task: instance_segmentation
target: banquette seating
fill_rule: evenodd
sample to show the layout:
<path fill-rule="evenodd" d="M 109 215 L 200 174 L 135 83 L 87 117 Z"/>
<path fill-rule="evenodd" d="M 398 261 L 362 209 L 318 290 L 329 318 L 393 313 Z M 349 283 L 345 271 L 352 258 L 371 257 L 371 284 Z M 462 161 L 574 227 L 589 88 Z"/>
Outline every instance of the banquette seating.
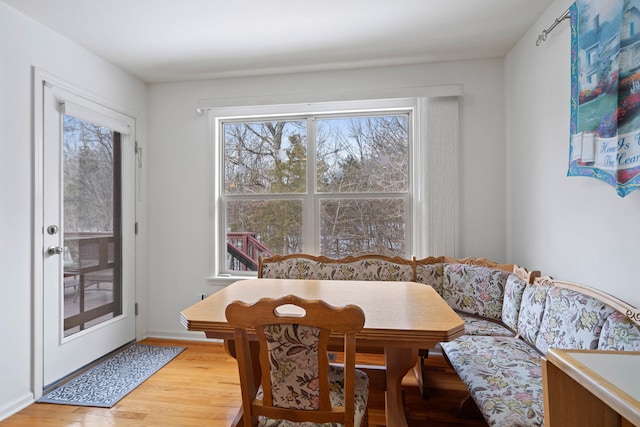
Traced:
<path fill-rule="evenodd" d="M 258 278 L 269 278 L 327 280 L 359 280 L 410 281 L 424 283 L 432 286 L 459 314 L 465 322 L 466 333 L 482 334 L 486 331 L 506 331 L 505 326 L 501 319 L 504 291 L 507 282 L 530 282 L 540 273 L 528 271 L 524 268 L 513 264 L 498 264 L 482 258 L 455 259 L 448 257 L 428 257 L 423 259 L 395 257 L 373 254 L 354 256 L 337 259 L 306 254 L 291 254 L 260 258 L 258 268 Z M 416 379 L 422 394 L 426 396 L 427 388 L 424 384 L 424 361 L 431 349 L 420 349 L 420 359 L 415 368 Z M 471 287 L 465 285 L 466 281 L 478 282 L 478 290 L 473 292 Z M 370 372 L 372 377 L 377 377 L 374 372 Z"/>
<path fill-rule="evenodd" d="M 534 283 L 511 288 L 509 294 L 511 299 L 520 300 L 519 309 L 514 311 L 508 334 L 497 331 L 483 335 L 465 335 L 452 342 L 441 344 L 444 354 L 469 390 L 470 396 L 488 423 L 493 426 L 544 426 L 544 402 L 542 376 L 542 359 L 550 348 L 592 350 L 640 351 L 640 311 L 622 301 L 603 292 L 578 284 L 542 277 L 534 279 Z"/>
<path fill-rule="evenodd" d="M 301 254 L 261 258 L 257 277 L 304 279 L 413 281 L 432 286 L 465 322 L 465 335 L 451 342 L 440 344 L 437 349 L 422 349 L 416 371 L 419 382 L 423 377 L 423 359 L 433 350 L 441 352 L 456 372 L 469 391 L 469 398 L 461 404 L 462 413 L 469 407 L 477 408 L 490 426 L 540 426 L 544 424 L 542 381 L 542 359 L 549 348 L 640 351 L 640 310 L 608 294 L 579 284 L 556 280 L 514 264 L 498 264 L 482 258 L 455 259 L 447 257 L 430 257 L 422 259 L 368 255 L 338 259 Z"/>

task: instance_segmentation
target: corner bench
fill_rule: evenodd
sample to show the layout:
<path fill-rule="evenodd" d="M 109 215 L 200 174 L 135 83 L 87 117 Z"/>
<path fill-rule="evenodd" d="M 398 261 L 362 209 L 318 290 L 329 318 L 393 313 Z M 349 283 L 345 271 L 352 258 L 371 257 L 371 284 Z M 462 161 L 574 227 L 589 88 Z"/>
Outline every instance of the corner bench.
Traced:
<path fill-rule="evenodd" d="M 490 426 L 544 426 L 544 401 L 542 381 L 542 359 L 550 348 L 592 350 L 640 351 L 640 311 L 624 302 L 603 292 L 578 284 L 543 277 L 535 279 L 533 283 L 511 289 L 510 296 L 521 301 L 511 324 L 514 328 L 507 334 L 499 332 L 480 335 L 465 335 L 451 342 L 441 344 L 443 353 L 468 389 L 471 397 Z"/>
<path fill-rule="evenodd" d="M 531 271 L 514 264 L 498 264 L 482 258 L 455 259 L 447 257 L 429 257 L 422 259 L 368 255 L 335 259 L 304 254 L 294 254 L 259 259 L 258 277 L 303 279 L 413 281 L 432 286 L 465 322 L 465 335 L 451 342 L 440 343 L 439 349 L 470 392 L 469 397 L 460 407 L 476 407 L 491 426 L 544 426 L 544 401 L 542 389 L 542 359 L 549 348 L 599 350 L 640 351 L 640 310 L 604 292 L 578 284 L 539 276 L 539 271 Z M 419 385 L 425 396 L 423 361 L 432 349 L 422 349 L 416 371 Z"/>
<path fill-rule="evenodd" d="M 373 254 L 347 257 L 339 259 L 303 254 L 289 254 L 259 259 L 258 278 L 274 278 L 320 280 L 358 280 L 411 281 L 431 285 L 464 320 L 466 334 L 484 334 L 489 331 L 509 333 L 503 321 L 502 308 L 506 285 L 515 282 L 523 285 L 530 282 L 540 274 L 536 271 L 532 272 L 515 264 L 498 264 L 483 258 L 472 258 L 456 259 L 444 256 L 423 258 L 419 260 L 414 257 L 410 259 Z M 420 359 L 415 368 L 416 379 L 422 395 L 426 397 L 427 389 L 424 383 L 425 370 L 424 361 L 431 349 L 420 349 Z M 475 284 L 465 284 L 472 280 Z"/>

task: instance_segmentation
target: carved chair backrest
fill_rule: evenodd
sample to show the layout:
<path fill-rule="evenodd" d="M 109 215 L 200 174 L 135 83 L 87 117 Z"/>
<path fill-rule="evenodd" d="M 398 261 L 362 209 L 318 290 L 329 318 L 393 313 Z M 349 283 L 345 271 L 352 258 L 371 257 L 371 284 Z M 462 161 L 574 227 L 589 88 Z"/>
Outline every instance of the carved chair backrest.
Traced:
<path fill-rule="evenodd" d="M 241 384 L 245 426 L 256 426 L 259 416 L 275 419 L 286 419 L 294 422 L 339 423 L 348 426 L 354 426 L 355 398 L 355 335 L 363 328 L 365 319 L 363 311 L 358 306 L 333 307 L 320 300 L 312 301 L 290 295 L 277 299 L 263 299 L 253 304 L 234 301 L 226 308 L 226 316 L 229 323 L 235 330 L 235 344 Z M 332 408 L 329 396 L 329 362 L 327 348 L 331 334 L 344 336 L 344 407 Z M 260 351 L 250 339 L 255 336 Z M 262 387 L 262 396 L 258 395 L 260 383 Z"/>

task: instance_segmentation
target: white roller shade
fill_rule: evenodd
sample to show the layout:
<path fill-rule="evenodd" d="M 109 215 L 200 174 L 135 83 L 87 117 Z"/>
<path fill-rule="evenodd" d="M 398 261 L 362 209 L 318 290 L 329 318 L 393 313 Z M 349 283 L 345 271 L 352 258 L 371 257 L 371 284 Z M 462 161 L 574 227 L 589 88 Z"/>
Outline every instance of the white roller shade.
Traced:
<path fill-rule="evenodd" d="M 60 111 L 63 114 L 75 117 L 102 127 L 108 128 L 123 135 L 128 135 L 132 133 L 134 125 L 134 120 L 127 116 L 112 110 L 105 107 L 99 109 L 103 111 L 98 111 L 95 107 L 89 108 L 67 100 L 59 101 Z"/>

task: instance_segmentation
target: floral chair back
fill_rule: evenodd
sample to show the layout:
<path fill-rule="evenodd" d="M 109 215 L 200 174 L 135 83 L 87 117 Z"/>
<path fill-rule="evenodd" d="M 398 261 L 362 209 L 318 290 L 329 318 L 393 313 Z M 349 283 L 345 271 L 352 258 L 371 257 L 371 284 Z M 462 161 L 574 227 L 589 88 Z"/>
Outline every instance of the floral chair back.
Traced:
<path fill-rule="evenodd" d="M 241 385 L 245 426 L 292 426 L 302 422 L 329 425 L 360 426 L 365 415 L 368 396 L 368 378 L 364 373 L 355 369 L 355 334 L 364 327 L 364 314 L 360 308 L 353 305 L 337 308 L 320 301 L 304 300 L 292 295 L 277 299 L 263 299 L 253 304 L 235 301 L 226 308 L 226 318 L 235 331 L 235 342 Z M 330 336 L 343 335 L 344 355 L 344 367 L 329 364 L 327 349 Z"/>

